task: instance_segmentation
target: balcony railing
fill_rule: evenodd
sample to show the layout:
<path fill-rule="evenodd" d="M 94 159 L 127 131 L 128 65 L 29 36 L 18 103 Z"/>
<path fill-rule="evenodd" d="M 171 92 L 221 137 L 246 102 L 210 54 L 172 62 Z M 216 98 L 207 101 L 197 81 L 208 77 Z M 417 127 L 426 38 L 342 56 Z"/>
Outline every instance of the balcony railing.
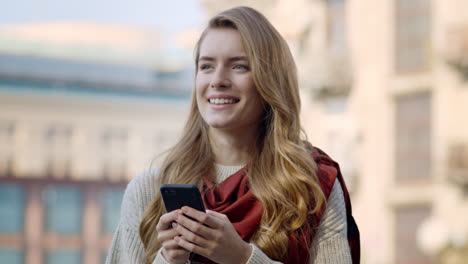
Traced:
<path fill-rule="evenodd" d="M 448 156 L 448 177 L 449 181 L 461 187 L 465 193 L 468 194 L 468 141 L 463 143 L 459 143 L 453 144 L 449 147 Z"/>
<path fill-rule="evenodd" d="M 446 45 L 447 49 L 446 54 L 446 60 L 449 65 L 460 74 L 464 81 L 468 81 L 468 24 L 452 28 L 448 32 Z"/>
<path fill-rule="evenodd" d="M 351 64 L 348 56 L 338 56 L 329 54 L 324 56 L 322 60 L 318 60 L 317 62 L 321 66 L 315 67 L 318 72 L 314 73 L 314 78 L 312 81 L 311 79 L 313 96 L 319 100 L 321 100 L 332 97 L 339 97 L 348 96 L 352 89 L 353 77 L 352 78 Z"/>
<path fill-rule="evenodd" d="M 149 162 L 158 151 L 162 151 L 163 146 L 172 144 L 175 138 L 173 137 L 174 131 L 166 131 L 150 130 L 136 134 L 126 132 L 131 128 L 125 128 L 120 129 L 98 126 L 90 128 L 67 126 L 63 130 L 61 125 L 39 124 L 31 124 L 27 126 L 17 121 L 17 129 L 12 130 L 5 126 L 0 131 L 0 145 L 2 150 L 0 154 L 0 177 L 70 179 L 87 181 L 92 180 L 125 181 L 148 168 Z M 122 129 L 126 134 L 122 137 Z M 163 140 L 150 140 L 154 138 Z"/>

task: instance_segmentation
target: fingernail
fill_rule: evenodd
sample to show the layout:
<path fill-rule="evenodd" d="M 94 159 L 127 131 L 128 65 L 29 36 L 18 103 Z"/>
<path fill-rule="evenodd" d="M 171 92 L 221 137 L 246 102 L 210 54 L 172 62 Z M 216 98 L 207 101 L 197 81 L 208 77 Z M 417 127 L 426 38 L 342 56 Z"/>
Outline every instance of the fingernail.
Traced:
<path fill-rule="evenodd" d="M 177 223 L 173 222 L 172 225 L 173 228 L 176 228 L 177 227 Z"/>

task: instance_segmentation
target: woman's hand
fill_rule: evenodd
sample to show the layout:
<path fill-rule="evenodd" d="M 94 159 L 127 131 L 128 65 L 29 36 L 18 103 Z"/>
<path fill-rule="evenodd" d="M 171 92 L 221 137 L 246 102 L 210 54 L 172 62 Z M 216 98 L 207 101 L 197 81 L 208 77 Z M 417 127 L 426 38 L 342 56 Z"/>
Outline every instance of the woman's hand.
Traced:
<path fill-rule="evenodd" d="M 162 250 L 163 257 L 167 260 L 166 261 L 172 264 L 186 263 L 191 253 L 185 249 L 180 247 L 174 239 L 174 237 L 181 235 L 177 231 L 172 228 L 171 223 L 173 223 L 175 217 L 179 215 L 178 210 L 176 210 L 169 213 L 163 214 L 160 218 L 156 228 L 157 232 L 157 239 L 161 244 L 163 249 Z"/>
<path fill-rule="evenodd" d="M 251 246 L 244 242 L 235 229 L 227 217 L 228 216 L 212 211 L 208 211 L 204 213 L 189 207 L 184 207 L 176 214 L 174 219 L 176 223 L 172 223 L 173 228 L 181 235 L 174 238 L 179 246 L 189 251 L 203 256 L 215 262 L 224 264 L 239 263 L 246 263 L 252 252 Z M 185 216 L 190 216 L 196 220 L 195 222 Z"/>

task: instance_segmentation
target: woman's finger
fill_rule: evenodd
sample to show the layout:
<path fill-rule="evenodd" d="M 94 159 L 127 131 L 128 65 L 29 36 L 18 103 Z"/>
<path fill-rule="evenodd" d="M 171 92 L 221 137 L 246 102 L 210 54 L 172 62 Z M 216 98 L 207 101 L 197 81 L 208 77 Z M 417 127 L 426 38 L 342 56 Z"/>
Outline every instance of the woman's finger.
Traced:
<path fill-rule="evenodd" d="M 188 259 L 190 252 L 184 248 L 180 247 L 174 239 L 171 239 L 162 244 L 162 251 L 163 257 L 167 260 L 184 259 Z"/>
<path fill-rule="evenodd" d="M 177 243 L 174 239 L 170 239 L 170 240 L 165 241 L 162 243 L 162 247 L 167 250 L 185 250 L 177 244 Z"/>
<path fill-rule="evenodd" d="M 209 226 L 206 226 L 199 222 L 194 221 L 182 214 L 179 214 L 179 215 L 176 221 L 177 224 L 182 226 L 189 230 L 193 233 L 197 234 L 208 240 L 211 240 L 216 238 L 216 229 Z"/>
<path fill-rule="evenodd" d="M 157 233 L 157 237 L 158 241 L 163 242 L 168 240 L 172 240 L 174 237 L 179 235 L 179 234 L 176 229 L 171 228 L 171 229 L 164 230 L 160 232 Z"/>
<path fill-rule="evenodd" d="M 174 220 L 174 217 L 177 215 L 179 210 L 176 210 L 171 212 L 163 214 L 160 218 L 158 223 L 156 227 L 157 232 L 171 228 L 171 224 Z"/>
<path fill-rule="evenodd" d="M 225 215 L 215 211 L 210 210 L 206 210 L 206 214 L 210 216 L 213 216 L 224 221 L 229 221 L 228 217 Z"/>
<path fill-rule="evenodd" d="M 208 257 L 209 253 L 208 250 L 197 245 L 186 240 L 182 237 L 181 236 L 179 237 L 180 236 L 174 238 L 174 239 L 179 246 L 190 252 L 192 252 L 203 256 Z"/>
<path fill-rule="evenodd" d="M 185 206 L 181 208 L 181 209 L 178 213 L 179 215 L 184 214 L 193 218 L 202 224 L 203 224 L 209 227 L 216 229 L 222 226 L 222 222 L 220 220 L 205 213 L 197 210 L 190 207 Z"/>
<path fill-rule="evenodd" d="M 206 247 L 208 245 L 208 241 L 203 237 L 189 230 L 180 224 L 174 223 L 172 225 L 175 230 L 183 237 L 188 241 L 193 243 L 202 247 Z"/>

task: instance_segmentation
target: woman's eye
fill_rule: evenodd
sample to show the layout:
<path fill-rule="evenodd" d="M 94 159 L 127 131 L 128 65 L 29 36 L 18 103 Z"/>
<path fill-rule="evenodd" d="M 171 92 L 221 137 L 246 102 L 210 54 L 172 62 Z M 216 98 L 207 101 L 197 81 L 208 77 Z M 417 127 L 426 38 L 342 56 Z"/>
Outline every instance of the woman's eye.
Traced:
<path fill-rule="evenodd" d="M 210 69 L 212 67 L 209 65 L 203 65 L 199 68 L 202 70 Z"/>
<path fill-rule="evenodd" d="M 248 66 L 244 65 L 238 65 L 234 66 L 234 69 L 244 70 L 248 70 L 249 69 Z"/>

